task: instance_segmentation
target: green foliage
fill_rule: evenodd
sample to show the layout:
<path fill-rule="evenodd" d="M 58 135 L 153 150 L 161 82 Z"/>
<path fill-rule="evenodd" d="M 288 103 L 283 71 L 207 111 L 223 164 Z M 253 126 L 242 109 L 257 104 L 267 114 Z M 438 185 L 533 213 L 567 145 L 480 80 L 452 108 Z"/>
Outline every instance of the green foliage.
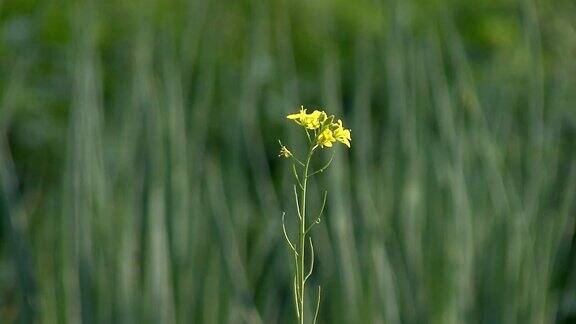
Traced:
<path fill-rule="evenodd" d="M 277 159 L 277 137 L 298 149 L 298 132 L 285 126 L 285 115 L 301 105 L 320 107 L 345 118 L 355 137 L 351 151 L 339 150 L 323 181 L 308 188 L 310 209 L 317 210 L 323 200 L 321 188 L 329 188 L 325 216 L 314 232 L 315 265 L 310 284 L 323 283 L 319 323 L 535 323 L 568 322 L 576 316 L 576 241 L 575 237 L 576 157 L 576 8 L 573 1 L 370 1 L 206 0 L 42 1 L 0 0 L 0 301 L 0 322 L 84 323 L 294 323 L 291 269 L 285 265 L 289 256 L 281 231 L 281 211 L 297 213 L 283 198 L 292 195 L 291 171 Z M 314 300 L 316 292 L 310 289 L 306 300 Z M 312 304 L 305 318 L 312 319 Z"/>

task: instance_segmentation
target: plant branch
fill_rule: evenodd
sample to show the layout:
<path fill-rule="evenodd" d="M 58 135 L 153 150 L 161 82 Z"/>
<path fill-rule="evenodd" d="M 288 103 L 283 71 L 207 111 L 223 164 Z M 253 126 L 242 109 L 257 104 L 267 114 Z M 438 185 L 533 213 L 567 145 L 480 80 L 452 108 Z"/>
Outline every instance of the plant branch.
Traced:
<path fill-rule="evenodd" d="M 314 249 L 311 237 L 309 237 L 310 248 L 311 252 L 311 262 L 309 271 L 304 280 L 305 283 L 311 275 L 313 271 L 314 265 Z"/>
<path fill-rule="evenodd" d="M 316 322 L 319 310 L 320 303 L 321 297 L 321 286 L 318 286 L 317 302 L 315 314 L 313 322 L 315 324 Z"/>
<path fill-rule="evenodd" d="M 295 303 L 296 307 L 296 312 L 298 320 L 300 318 L 299 303 L 298 292 L 297 283 L 297 279 L 295 275 L 293 283 Z"/>
<path fill-rule="evenodd" d="M 322 172 L 329 167 L 332 162 L 335 155 L 336 154 L 332 153 L 331 157 L 327 163 L 321 168 L 319 170 L 315 171 L 309 175 L 307 176 L 310 177 L 318 173 L 320 173 Z"/>
<path fill-rule="evenodd" d="M 293 163 L 292 166 L 293 173 L 301 190 L 303 189 L 303 187 L 298 175 L 296 168 L 296 167 Z"/>
<path fill-rule="evenodd" d="M 289 156 L 296 161 L 296 162 L 302 166 L 304 166 L 304 163 L 297 158 L 292 154 Z"/>
<path fill-rule="evenodd" d="M 294 185 L 294 194 L 297 208 L 298 214 L 299 219 L 302 220 L 302 217 L 299 202 L 297 192 L 296 185 Z"/>
<path fill-rule="evenodd" d="M 327 196 L 327 191 L 324 192 L 323 203 L 321 209 L 315 221 L 311 224 L 310 224 L 305 233 L 307 234 L 312 228 L 315 225 L 320 223 L 321 221 L 321 217 L 323 213 L 325 207 Z"/>
<path fill-rule="evenodd" d="M 287 234 L 286 228 L 285 225 L 285 212 L 283 212 L 282 215 L 282 225 L 285 238 L 288 244 L 291 249 L 295 254 L 297 257 L 298 253 L 295 247 L 290 240 Z"/>

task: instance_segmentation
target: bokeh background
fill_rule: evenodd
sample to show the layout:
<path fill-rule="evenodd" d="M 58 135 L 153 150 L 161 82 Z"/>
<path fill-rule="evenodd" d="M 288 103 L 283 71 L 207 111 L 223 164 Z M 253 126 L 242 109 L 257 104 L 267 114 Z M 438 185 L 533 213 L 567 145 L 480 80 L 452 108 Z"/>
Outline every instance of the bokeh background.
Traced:
<path fill-rule="evenodd" d="M 576 315 L 576 3 L 571 0 L 433 0 L 117 0 L 1 0 L 0 15 L 0 323 L 293 323 L 292 260 L 281 231 L 281 212 L 287 211 L 289 228 L 294 229 L 293 181 L 288 161 L 277 158 L 279 138 L 297 153 L 305 147 L 302 132 L 284 118 L 302 104 L 342 116 L 354 136 L 351 150 L 338 146 L 333 167 L 312 181 L 310 204 L 316 210 L 322 188 L 329 191 L 326 217 L 314 231 L 317 261 L 308 296 L 310 318 L 315 284 L 324 286 L 319 323 L 575 323 Z"/>

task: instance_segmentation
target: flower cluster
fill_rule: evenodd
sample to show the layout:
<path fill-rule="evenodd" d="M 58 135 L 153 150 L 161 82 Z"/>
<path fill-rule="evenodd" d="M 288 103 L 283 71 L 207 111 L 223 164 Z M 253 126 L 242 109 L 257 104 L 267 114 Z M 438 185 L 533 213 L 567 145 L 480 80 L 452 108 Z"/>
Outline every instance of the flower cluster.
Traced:
<path fill-rule="evenodd" d="M 352 145 L 350 144 L 351 138 L 351 133 L 350 129 L 345 129 L 340 119 L 334 122 L 335 117 L 332 115 L 328 116 L 324 111 L 315 110 L 311 113 L 307 113 L 305 108 L 301 106 L 299 113 L 287 115 L 287 118 L 294 121 L 298 124 L 302 126 L 307 130 L 314 130 L 314 144 L 324 148 L 328 148 L 332 147 L 334 142 L 338 141 L 349 147 Z"/>

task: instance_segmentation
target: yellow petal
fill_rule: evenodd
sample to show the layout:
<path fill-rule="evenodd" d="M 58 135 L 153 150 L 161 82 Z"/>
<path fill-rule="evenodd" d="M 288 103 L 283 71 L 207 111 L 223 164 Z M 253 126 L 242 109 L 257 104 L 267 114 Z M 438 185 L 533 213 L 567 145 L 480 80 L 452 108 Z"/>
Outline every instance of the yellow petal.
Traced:
<path fill-rule="evenodd" d="M 346 139 L 351 140 L 351 131 L 346 129 L 344 131 L 344 135 Z"/>
<path fill-rule="evenodd" d="M 295 120 L 302 120 L 306 115 L 306 109 L 302 108 L 304 107 L 302 105 L 301 108 L 299 112 L 295 114 L 291 114 L 287 116 L 288 119 Z"/>

